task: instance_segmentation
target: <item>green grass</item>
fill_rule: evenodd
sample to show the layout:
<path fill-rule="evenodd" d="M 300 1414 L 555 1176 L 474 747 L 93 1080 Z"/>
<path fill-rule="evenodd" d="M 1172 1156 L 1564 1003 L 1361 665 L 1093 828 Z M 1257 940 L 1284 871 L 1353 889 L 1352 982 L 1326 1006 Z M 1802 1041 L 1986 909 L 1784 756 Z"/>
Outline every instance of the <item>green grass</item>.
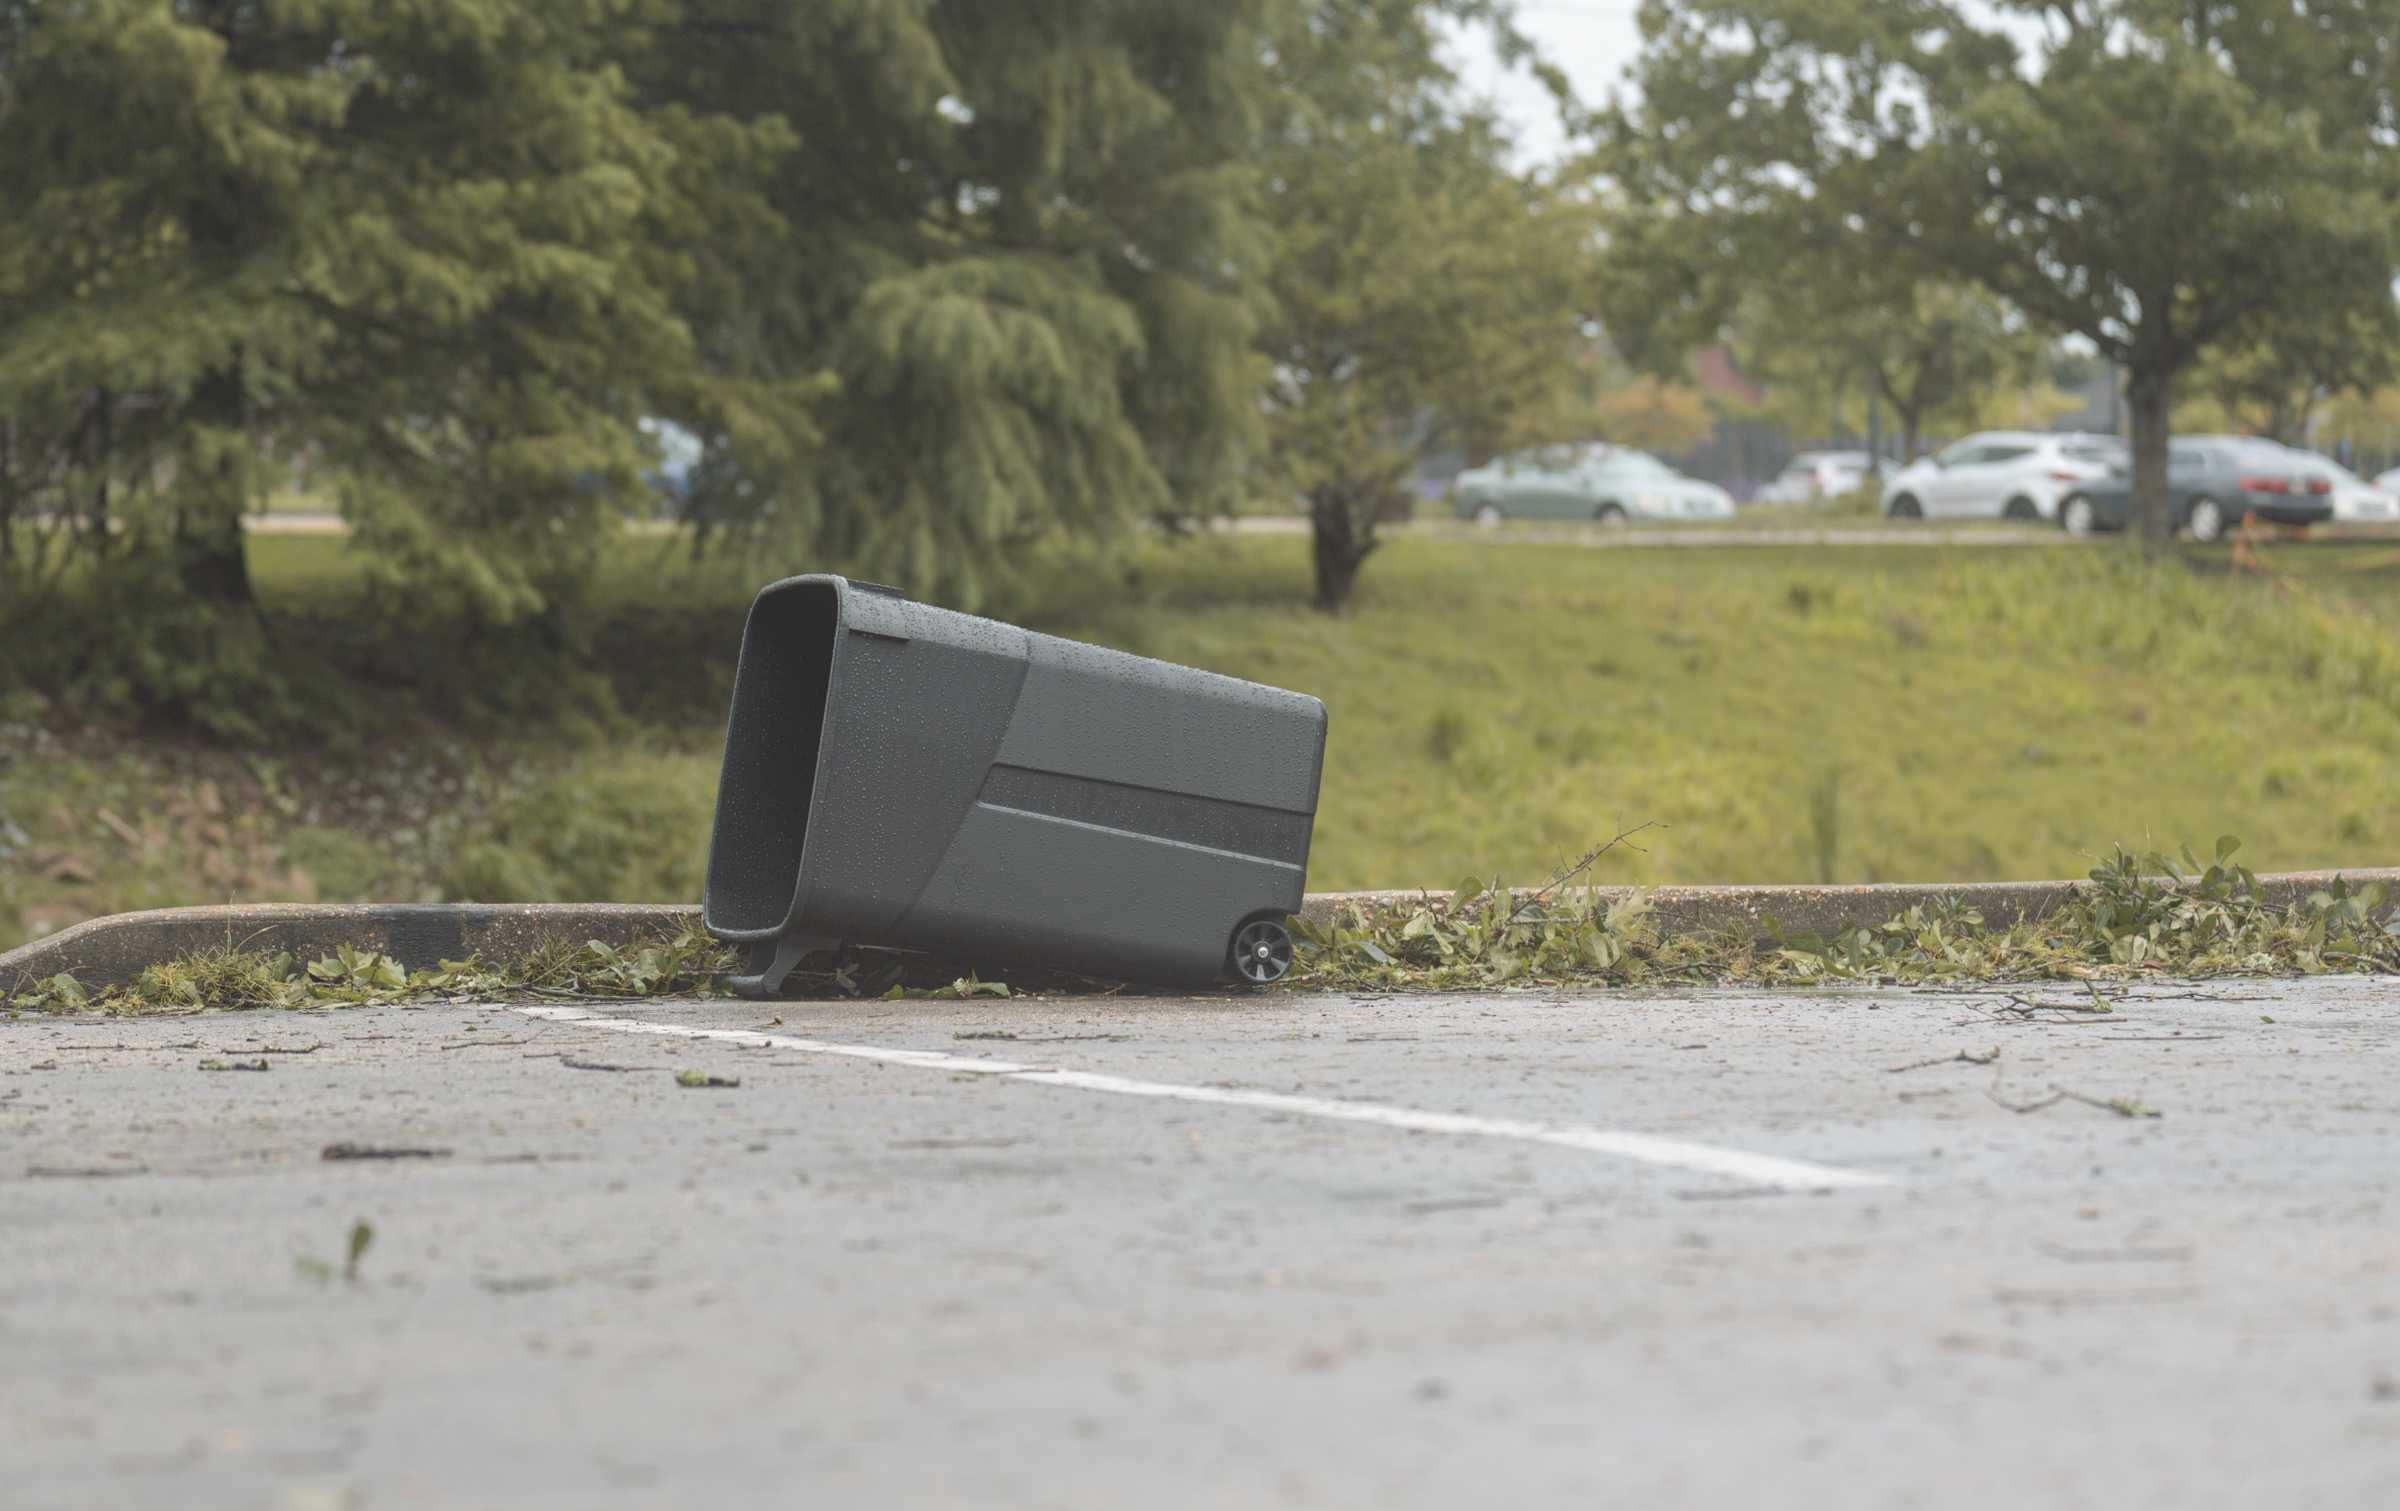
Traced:
<path fill-rule="evenodd" d="M 1946 548 L 1599 550 L 1499 541 L 1400 539 L 1369 563 L 1353 613 L 1332 619 L 1309 610 L 1303 537 L 1212 538 L 1052 562 L 997 612 L 1031 626 L 1316 693 L 1333 715 L 1309 883 L 1319 889 L 1453 884 L 1467 875 L 1531 882 L 1604 836 L 1648 820 L 1664 826 L 1601 864 L 1606 882 L 1964 880 L 2080 875 L 2114 844 L 2170 850 L 2236 832 L 2258 870 L 2384 864 L 2400 857 L 2400 553 L 2389 544 L 2278 546 L 2267 557 L 2283 583 L 2227 571 L 2222 554 L 2144 572 L 2121 550 Z M 169 903 L 295 897 L 694 898 L 741 610 L 754 583 L 801 566 L 757 558 L 692 568 L 678 548 L 637 540 L 614 554 L 589 620 L 590 709 L 576 698 L 535 718 L 443 722 L 438 692 L 401 686 L 435 670 L 400 659 L 391 675 L 350 671 L 362 706 L 396 711 L 335 743 L 260 756 L 75 730 L 56 708 L 0 732 L 0 826 L 0 947 L 96 912 Z M 256 539 L 253 570 L 278 621 L 324 629 L 283 636 L 295 655 L 336 643 L 356 573 L 338 538 Z"/>
<path fill-rule="evenodd" d="M 1050 627 L 1320 694 L 1333 719 L 1310 883 L 1330 888 L 1448 883 L 1464 873 L 1531 879 L 1594 840 L 1645 819 L 1665 824 L 1644 855 L 1611 857 L 1602 879 L 1623 882 L 1968 879 L 2078 875 L 2112 844 L 2170 847 L 2240 832 L 2259 868 L 2383 863 L 2400 851 L 2398 650 L 2389 629 L 2316 594 L 2288 595 L 2210 566 L 2142 572 L 2119 553 L 1925 549 L 1610 551 L 1402 542 L 1372 562 L 1354 615 L 1331 621 L 1297 606 L 1304 568 L 1296 548 L 1214 540 L 1144 565 L 1139 587 L 1054 616 Z"/>

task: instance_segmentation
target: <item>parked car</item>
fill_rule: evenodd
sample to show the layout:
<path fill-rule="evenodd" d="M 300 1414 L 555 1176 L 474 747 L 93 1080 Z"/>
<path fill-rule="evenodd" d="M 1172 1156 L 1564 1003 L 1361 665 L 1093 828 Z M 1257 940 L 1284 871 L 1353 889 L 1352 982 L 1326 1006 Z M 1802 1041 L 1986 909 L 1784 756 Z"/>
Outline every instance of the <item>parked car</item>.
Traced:
<path fill-rule="evenodd" d="M 2193 540 L 2206 543 L 2220 539 L 2247 514 L 2272 523 L 2306 525 L 2332 518 L 2331 481 L 2310 475 L 2302 459 L 2281 445 L 2249 437 L 2202 436 L 2172 438 L 2167 451 L 2171 517 Z M 2131 467 L 2125 463 L 2104 478 L 2078 484 L 2060 501 L 2058 520 L 2064 530 L 2079 535 L 2124 528 L 2130 519 Z"/>
<path fill-rule="evenodd" d="M 1729 518 L 1735 512 L 1730 494 L 1716 485 L 1685 476 L 1645 453 L 1611 445 L 1552 446 L 1516 453 L 1461 473 L 1455 484 L 1454 507 L 1459 516 L 1488 526 L 1512 519 L 1569 519 L 1614 524 L 1636 519 L 1689 520 Z"/>
<path fill-rule="evenodd" d="M 2055 519 L 2059 501 L 2080 484 L 2108 477 L 2110 467 L 2127 459 L 2123 443 L 2114 437 L 2081 433 L 1985 432 L 1966 437 L 1937 454 L 1920 459 L 1891 476 L 1884 488 L 1884 514 L 1892 519 L 1963 518 Z"/>
<path fill-rule="evenodd" d="M 2341 523 L 2387 523 L 2400 521 L 2400 490 L 2368 482 L 2339 463 L 2314 452 L 2293 448 L 2293 455 L 2312 484 L 2320 479 L 2328 485 L 2333 521 Z"/>
<path fill-rule="evenodd" d="M 1874 463 L 1866 451 L 1815 451 L 1797 453 L 1780 473 L 1759 490 L 1753 502 L 1764 504 L 1803 504 L 1857 492 L 1872 476 L 1879 477 L 1888 474 L 1888 465 Z"/>

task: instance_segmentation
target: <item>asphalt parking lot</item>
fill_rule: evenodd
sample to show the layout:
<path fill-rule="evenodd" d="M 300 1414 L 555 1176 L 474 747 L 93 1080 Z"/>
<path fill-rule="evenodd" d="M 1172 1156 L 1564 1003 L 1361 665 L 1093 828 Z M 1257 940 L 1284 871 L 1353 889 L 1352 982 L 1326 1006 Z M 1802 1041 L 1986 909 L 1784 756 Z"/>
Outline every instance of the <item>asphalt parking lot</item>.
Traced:
<path fill-rule="evenodd" d="M 2387 980 L 2159 985 L 2093 1015 L 2082 991 L 1210 998 L 480 1006 L 0 1025 L 0 1477 L 7 1506 L 1453 1506 L 2384 1506 L 2400 1499 L 2400 990 Z"/>

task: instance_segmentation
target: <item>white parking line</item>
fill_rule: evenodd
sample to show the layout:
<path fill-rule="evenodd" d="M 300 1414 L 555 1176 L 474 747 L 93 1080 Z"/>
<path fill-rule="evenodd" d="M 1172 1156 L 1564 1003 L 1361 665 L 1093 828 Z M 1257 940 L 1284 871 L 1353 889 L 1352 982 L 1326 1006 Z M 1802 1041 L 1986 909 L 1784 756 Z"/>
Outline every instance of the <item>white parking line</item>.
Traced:
<path fill-rule="evenodd" d="M 1893 1177 L 1677 1139 L 1585 1126 L 1429 1112 L 1392 1105 L 1138 1079 L 921 1050 L 845 1044 L 749 1030 L 722 1029 L 612 1017 L 573 1007 L 521 1006 L 512 1010 L 531 1018 L 617 1032 L 768 1047 L 1111 1094 L 1241 1107 L 1405 1130 L 1532 1142 L 1734 1178 L 1756 1186 L 1798 1191 L 1887 1187 L 1898 1183 Z"/>

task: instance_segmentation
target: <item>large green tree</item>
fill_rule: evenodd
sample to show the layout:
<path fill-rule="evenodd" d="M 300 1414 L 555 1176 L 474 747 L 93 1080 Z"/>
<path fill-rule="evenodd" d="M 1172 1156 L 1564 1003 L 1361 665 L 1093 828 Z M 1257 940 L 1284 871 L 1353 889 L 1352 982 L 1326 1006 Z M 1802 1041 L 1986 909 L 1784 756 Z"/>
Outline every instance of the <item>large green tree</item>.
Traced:
<path fill-rule="evenodd" d="M 2400 27 L 2399 0 L 1995 0 L 1647 0 L 1635 99 L 1606 121 L 1606 161 L 1628 201 L 1655 208 L 1659 235 L 1707 242 L 1731 258 L 1781 244 L 1815 266 L 1828 256 L 1887 262 L 1900 271 L 1979 284 L 2045 327 L 2084 336 L 2125 374 L 2133 434 L 2135 514 L 2147 549 L 2169 539 L 2164 453 L 2173 388 L 2202 352 L 2259 324 L 2287 333 L 2366 323 L 2375 361 L 2400 346 L 2389 290 L 2396 262 L 2395 72 L 2363 61 L 2385 56 Z M 1779 270 L 1763 261 L 1754 276 L 1771 290 Z"/>
<path fill-rule="evenodd" d="M 1216 508 L 1230 499 L 1257 444 L 1259 242 L 1248 159 L 1259 117 L 1263 30 L 1271 0 L 836 0 L 741 3 L 654 4 L 655 43 L 635 71 L 643 97 L 674 113 L 688 141 L 707 143 L 728 124 L 770 123 L 783 140 L 747 162 L 736 210 L 766 209 L 706 252 L 685 305 L 713 371 L 759 381 L 828 385 L 810 406 L 815 442 L 804 449 L 729 422 L 705 393 L 676 411 L 711 443 L 699 504 L 709 521 L 761 526 L 817 555 L 971 605 L 1005 574 L 1011 548 L 1048 532 L 1110 533 L 1154 514 Z"/>
<path fill-rule="evenodd" d="M 674 300 L 676 229 L 653 216 L 677 153 L 634 100 L 621 72 L 632 17 L 612 0 L 177 0 L 99 0 L 63 7 L 19 1 L 0 7 L 0 198 L 11 210 L 0 244 L 0 411 L 43 436 L 38 444 L 109 526 L 92 537 L 127 565 L 164 564 L 182 595 L 239 609 L 250 599 L 239 521 L 273 466 L 307 455 L 337 478 L 369 559 L 390 579 L 455 595 L 481 617 L 504 621 L 540 611 L 596 541 L 602 503 L 643 461 L 633 421 L 652 385 L 697 370 Z"/>
<path fill-rule="evenodd" d="M 1591 219 L 1582 200 L 1510 167 L 1510 141 L 1488 109 L 1463 98 L 1447 56 L 1448 23 L 1495 26 L 1505 46 L 1515 44 L 1497 7 L 1472 3 L 1432 5 L 1419 0 L 1316 0 L 1296 7 L 1273 42 L 1271 103 L 1258 156 L 1274 250 L 1267 281 L 1274 309 L 1261 344 L 1273 370 L 1267 392 L 1273 484 L 1298 494 L 1310 517 L 1317 604 L 1330 611 L 1344 606 L 1385 521 L 1407 506 L 1416 460 L 1427 448 L 1451 443 L 1482 454 L 1531 416 L 1564 414 L 1587 339 Z"/>
<path fill-rule="evenodd" d="M 1868 298 L 1826 301 L 1801 288 L 1782 300 L 1764 293 L 1737 349 L 1746 355 L 1745 368 L 1775 387 L 1787 384 L 1816 395 L 1831 391 L 1875 398 L 1887 407 L 1898 433 L 1902 460 L 1914 461 L 1929 428 L 1947 425 L 1971 428 L 1996 397 L 2023 389 L 2037 378 L 2048 342 L 1999 301 L 1970 286 L 1921 282 L 1876 290 Z"/>

